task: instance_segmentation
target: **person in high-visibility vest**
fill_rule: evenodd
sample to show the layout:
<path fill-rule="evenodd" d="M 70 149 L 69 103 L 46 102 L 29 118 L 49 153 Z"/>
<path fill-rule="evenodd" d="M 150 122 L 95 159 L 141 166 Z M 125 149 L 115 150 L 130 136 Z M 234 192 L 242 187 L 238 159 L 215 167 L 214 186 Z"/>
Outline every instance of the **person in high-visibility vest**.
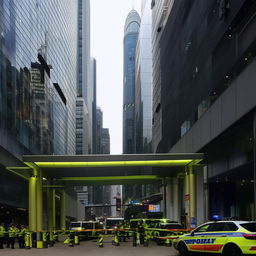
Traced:
<path fill-rule="evenodd" d="M 24 238 L 25 246 L 26 249 L 30 249 L 32 246 L 32 241 L 31 241 L 32 239 L 32 235 L 30 231 L 29 232 L 28 227 L 25 227 L 25 234 Z"/>
<path fill-rule="evenodd" d="M 144 244 L 145 229 L 143 225 L 143 222 L 140 222 L 138 228 L 137 228 L 139 235 L 140 244 Z"/>
<path fill-rule="evenodd" d="M 25 248 L 25 237 L 26 229 L 24 225 L 22 225 L 18 233 L 18 236 L 19 248 Z"/>
<path fill-rule="evenodd" d="M 1 249 L 5 248 L 3 247 L 5 236 L 5 228 L 4 223 L 1 223 L 0 226 L 0 249 Z"/>
<path fill-rule="evenodd" d="M 15 239 L 17 235 L 17 230 L 14 224 L 13 224 L 11 225 L 10 226 L 10 227 L 8 231 L 9 237 L 7 246 L 8 248 L 10 244 L 11 246 L 11 248 L 14 249 Z"/>
<path fill-rule="evenodd" d="M 121 245 L 119 243 L 118 235 L 117 232 L 114 236 L 113 243 L 113 245 L 117 246 Z"/>

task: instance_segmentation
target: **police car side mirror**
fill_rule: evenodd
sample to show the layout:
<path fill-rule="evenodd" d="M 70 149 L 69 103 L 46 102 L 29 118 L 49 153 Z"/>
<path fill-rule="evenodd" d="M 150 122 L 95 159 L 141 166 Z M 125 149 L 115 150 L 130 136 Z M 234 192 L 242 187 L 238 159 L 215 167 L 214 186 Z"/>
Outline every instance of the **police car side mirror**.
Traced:
<path fill-rule="evenodd" d="M 194 236 L 194 231 L 192 231 L 191 234 L 191 236 Z"/>

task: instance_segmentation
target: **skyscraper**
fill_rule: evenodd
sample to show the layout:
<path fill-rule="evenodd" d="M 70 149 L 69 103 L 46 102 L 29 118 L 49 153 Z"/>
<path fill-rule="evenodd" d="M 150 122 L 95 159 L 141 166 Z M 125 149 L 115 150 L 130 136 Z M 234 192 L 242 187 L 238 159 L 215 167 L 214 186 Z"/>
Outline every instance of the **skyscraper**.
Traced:
<path fill-rule="evenodd" d="M 27 208 L 26 198 L 27 186 L 26 181 L 5 172 L 4 167 L 18 161 L 23 154 L 75 154 L 75 115 L 76 93 L 77 36 L 77 1 L 61 1 L 49 0 L 45 1 L 31 0 L 25 1 L 1 0 L 0 6 L 0 123 L 0 205 Z"/>
<path fill-rule="evenodd" d="M 123 40 L 124 48 L 124 60 L 123 83 L 123 153 L 128 154 L 135 153 L 135 65 L 136 47 L 140 25 L 140 18 L 138 13 L 134 10 L 131 10 L 126 19 L 124 30 L 124 42 Z"/>
<path fill-rule="evenodd" d="M 141 21 L 137 45 L 136 51 L 135 74 L 135 139 L 136 143 L 135 148 L 136 153 L 152 153 L 152 44 L 151 40 L 152 26 L 152 18 L 151 5 L 150 1 L 146 0 L 142 2 L 142 10 Z"/>
<path fill-rule="evenodd" d="M 92 153 L 92 145 L 93 141 L 92 136 L 92 131 L 93 99 L 93 72 L 91 59 L 90 46 L 90 0 L 78 0 L 78 7 L 77 11 L 78 13 L 77 20 L 78 18 L 77 49 L 77 60 L 78 58 L 77 67 L 77 98 L 76 129 L 76 154 L 88 154 Z"/>

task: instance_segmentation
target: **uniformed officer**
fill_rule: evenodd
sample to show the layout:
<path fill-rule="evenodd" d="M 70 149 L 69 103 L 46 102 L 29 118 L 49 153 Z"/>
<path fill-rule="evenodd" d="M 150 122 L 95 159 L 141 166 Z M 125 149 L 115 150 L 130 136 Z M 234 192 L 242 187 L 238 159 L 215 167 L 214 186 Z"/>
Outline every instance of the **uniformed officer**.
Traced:
<path fill-rule="evenodd" d="M 14 224 L 11 224 L 9 229 L 8 232 L 9 238 L 7 243 L 7 247 L 8 249 L 11 244 L 11 248 L 14 249 L 15 239 L 17 234 L 17 230 Z"/>
<path fill-rule="evenodd" d="M 25 234 L 27 231 L 24 225 L 21 225 L 21 227 L 18 233 L 18 236 L 19 248 L 25 248 Z"/>
<path fill-rule="evenodd" d="M 140 222 L 138 227 L 138 231 L 139 235 L 140 244 L 144 244 L 145 229 L 143 225 L 143 222 Z"/>
<path fill-rule="evenodd" d="M 3 249 L 4 240 L 5 236 L 5 230 L 4 223 L 1 223 L 0 226 L 0 249 Z"/>

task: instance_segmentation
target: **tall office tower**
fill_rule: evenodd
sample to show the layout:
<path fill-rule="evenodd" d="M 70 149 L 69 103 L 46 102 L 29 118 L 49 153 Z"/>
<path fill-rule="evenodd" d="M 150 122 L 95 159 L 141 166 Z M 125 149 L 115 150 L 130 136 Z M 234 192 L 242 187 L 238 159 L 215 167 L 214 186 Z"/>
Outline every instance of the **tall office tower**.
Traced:
<path fill-rule="evenodd" d="M 109 129 L 107 128 L 102 128 L 101 133 L 101 153 L 104 154 L 110 154 L 110 140 Z"/>
<path fill-rule="evenodd" d="M 93 71 L 91 62 L 90 49 L 90 0 L 78 0 L 78 7 L 77 11 L 78 15 L 78 29 L 77 38 L 78 36 L 77 45 L 77 60 L 78 58 L 77 67 L 77 96 L 76 131 L 76 154 L 88 154 L 92 153 L 92 144 L 93 140 L 92 138 L 92 134 L 93 96 Z"/>
<path fill-rule="evenodd" d="M 255 99 L 256 59 L 256 36 L 255 32 L 256 20 L 256 2 L 247 0 L 217 1 L 212 0 L 206 1 L 197 0 L 193 1 L 182 0 L 175 2 L 162 30 L 159 41 L 161 70 L 161 82 L 162 90 L 160 103 L 162 111 L 162 142 L 161 149 L 166 152 L 204 152 L 207 157 L 204 160 L 207 166 L 204 170 L 196 170 L 194 174 L 198 180 L 197 184 L 202 184 L 199 179 L 209 182 L 203 186 L 197 186 L 197 202 L 208 200 L 209 210 L 206 209 L 206 218 L 216 214 L 222 217 L 231 217 L 239 219 L 255 219 L 256 214 L 255 145 L 256 103 Z M 198 209 L 198 220 L 202 211 Z"/>
<path fill-rule="evenodd" d="M 92 74 L 93 92 L 92 111 L 92 150 L 93 152 L 91 153 L 96 154 L 97 152 L 97 66 L 96 59 L 93 58 L 92 61 L 91 65 L 92 69 Z"/>
<path fill-rule="evenodd" d="M 128 154 L 135 153 L 135 63 L 136 47 L 140 25 L 140 18 L 138 13 L 134 10 L 131 10 L 126 19 L 124 30 L 124 39 L 123 43 L 124 47 L 124 60 L 123 83 L 123 153 Z"/>
<path fill-rule="evenodd" d="M 161 79 L 160 56 L 160 49 L 159 42 L 167 16 L 167 14 L 171 9 L 173 5 L 174 0 L 152 0 L 151 4 L 152 14 L 152 67 L 153 67 L 152 71 L 153 93 L 154 97 L 153 98 L 153 109 L 152 107 L 153 116 L 152 125 L 153 123 L 152 132 L 152 146 L 153 152 L 164 152 L 161 147 L 162 135 L 162 117 L 161 94 Z"/>
<path fill-rule="evenodd" d="M 152 19 L 151 4 L 149 0 L 144 0 L 142 3 L 142 10 L 141 21 L 137 45 L 136 51 L 135 72 L 135 142 L 136 140 L 135 149 L 136 153 L 152 153 L 152 44 L 151 40 L 152 28 Z"/>
<path fill-rule="evenodd" d="M 130 154 L 135 153 L 135 64 L 136 48 L 140 26 L 140 22 L 141 22 L 139 14 L 134 10 L 131 10 L 126 19 L 124 30 L 124 34 L 123 49 L 124 55 L 123 86 L 123 154 Z M 141 190 L 141 186 L 134 185 L 126 185 L 122 187 L 124 192 L 122 200 L 124 201 L 132 197 L 138 196 L 142 193 L 137 189 Z"/>
<path fill-rule="evenodd" d="M 99 107 L 97 107 L 96 114 L 96 154 L 101 154 L 101 139 L 102 131 L 101 133 L 103 126 L 103 113 Z"/>
<path fill-rule="evenodd" d="M 75 114 L 76 94 L 77 28 L 77 1 L 70 0 L 64 1 L 47 0 L 43 1 L 33 0 L 22 1 L 2 0 L 0 6 L 0 115 L 0 204 L 22 208 L 27 208 L 27 183 L 4 170 L 4 166 L 17 164 L 23 154 L 75 154 Z M 14 214 L 15 219 L 21 215 Z"/>

